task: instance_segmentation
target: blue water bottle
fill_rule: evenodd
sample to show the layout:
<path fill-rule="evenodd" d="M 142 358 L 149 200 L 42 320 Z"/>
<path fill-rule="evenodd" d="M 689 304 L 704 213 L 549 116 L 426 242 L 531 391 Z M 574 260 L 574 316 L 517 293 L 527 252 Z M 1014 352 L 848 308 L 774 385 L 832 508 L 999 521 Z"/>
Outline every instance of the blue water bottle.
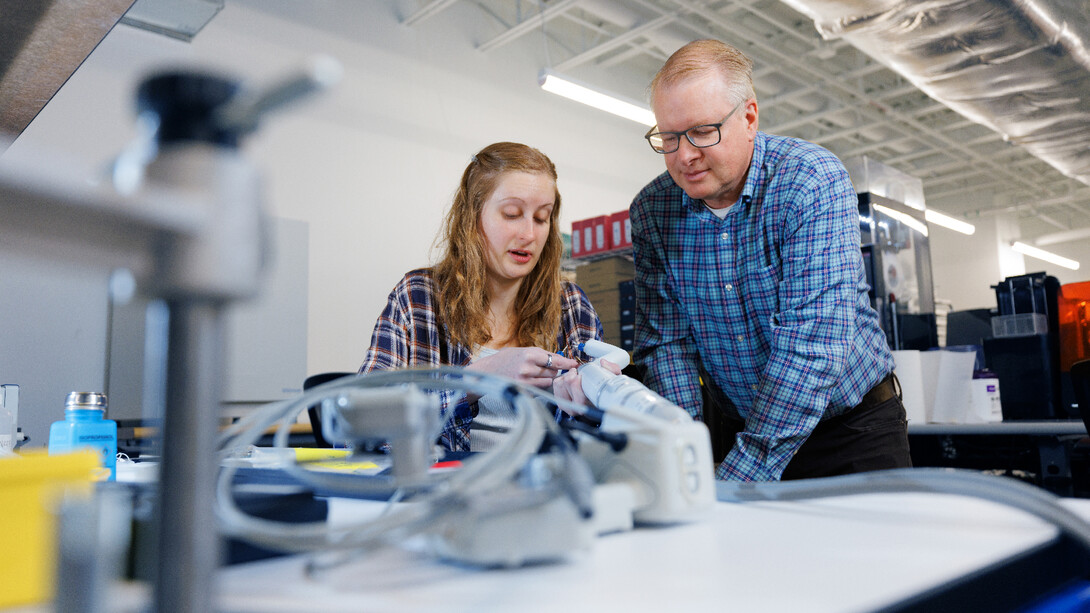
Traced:
<path fill-rule="evenodd" d="M 50 455 L 64 453 L 86 448 L 92 449 L 100 455 L 102 466 L 108 470 L 108 480 L 116 480 L 117 430 L 116 421 L 103 419 L 107 406 L 107 396 L 101 393 L 89 392 L 72 392 L 66 397 L 65 410 L 65 420 L 55 422 L 51 425 L 48 447 Z"/>

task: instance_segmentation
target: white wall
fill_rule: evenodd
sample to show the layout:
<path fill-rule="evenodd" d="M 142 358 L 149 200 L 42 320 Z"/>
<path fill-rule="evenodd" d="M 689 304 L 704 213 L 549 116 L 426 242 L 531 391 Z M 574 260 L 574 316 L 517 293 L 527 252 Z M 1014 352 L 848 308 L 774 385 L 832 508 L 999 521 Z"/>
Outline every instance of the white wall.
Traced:
<path fill-rule="evenodd" d="M 461 32 L 434 31 L 427 22 L 410 28 L 399 24 L 393 2 L 232 0 L 190 44 L 121 26 L 113 30 L 3 157 L 56 149 L 103 168 L 133 135 L 132 93 L 142 76 L 161 67 L 196 64 L 261 82 L 277 77 L 318 53 L 334 56 L 345 66 L 344 80 L 335 89 L 269 118 L 244 149 L 266 172 L 270 213 L 308 222 L 310 227 L 308 371 L 354 370 L 362 360 L 373 325 L 390 289 L 404 271 L 430 263 L 431 248 L 445 209 L 469 156 L 486 144 L 500 140 L 522 141 L 542 149 L 557 164 L 563 201 L 562 228 L 575 219 L 626 209 L 634 193 L 663 168 L 661 159 L 642 143 L 642 126 L 592 110 L 540 91 L 535 78 L 545 64 L 538 36 L 487 54 L 477 52 Z"/>
<path fill-rule="evenodd" d="M 954 310 L 981 308 L 996 308 L 995 292 L 991 287 L 1008 276 L 1042 271 L 1054 277 L 1062 284 L 1090 281 L 1090 241 L 1078 241 L 1046 246 L 1044 249 L 1082 263 L 1080 270 L 1074 271 L 1017 253 L 1009 248 L 1010 241 L 1020 239 L 1013 218 L 1003 215 L 981 217 L 972 221 L 977 230 L 971 237 L 932 224 L 930 237 L 935 297 L 952 301 Z"/>
<path fill-rule="evenodd" d="M 995 307 L 995 293 L 989 286 L 1002 280 L 1005 272 L 1009 271 L 1009 265 L 1002 272 L 998 255 L 998 229 L 995 218 L 975 219 L 976 233 L 970 236 L 930 224 L 930 238 L 935 298 L 952 301 L 953 310 Z"/>

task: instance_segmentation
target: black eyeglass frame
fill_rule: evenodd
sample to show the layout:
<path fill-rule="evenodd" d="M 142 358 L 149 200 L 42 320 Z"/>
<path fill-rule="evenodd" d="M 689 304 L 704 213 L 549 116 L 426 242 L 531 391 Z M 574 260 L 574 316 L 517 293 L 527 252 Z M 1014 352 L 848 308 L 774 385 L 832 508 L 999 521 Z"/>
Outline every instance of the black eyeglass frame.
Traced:
<path fill-rule="evenodd" d="M 644 136 L 654 152 L 664 155 L 675 152 L 679 149 L 682 135 L 694 148 L 705 148 L 717 145 L 721 142 L 721 126 L 741 108 L 745 104 L 746 100 L 742 100 L 719 122 L 695 126 L 683 131 L 664 131 L 654 132 L 658 126 L 652 126 Z M 703 145 L 697 145 L 688 133 L 702 128 L 715 128 L 717 137 L 714 143 Z M 673 135 L 677 137 L 675 148 L 668 151 L 664 150 L 661 151 L 652 144 L 651 138 L 657 136 L 664 142 L 663 135 Z"/>

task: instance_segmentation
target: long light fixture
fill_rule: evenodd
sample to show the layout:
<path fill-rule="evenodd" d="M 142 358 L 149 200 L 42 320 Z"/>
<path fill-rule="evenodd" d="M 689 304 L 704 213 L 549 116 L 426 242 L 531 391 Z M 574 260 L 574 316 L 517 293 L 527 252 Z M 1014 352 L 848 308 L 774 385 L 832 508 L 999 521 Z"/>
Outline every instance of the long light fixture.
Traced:
<path fill-rule="evenodd" d="M 649 109 L 634 102 L 625 100 L 612 94 L 607 94 L 575 81 L 567 77 L 561 77 L 547 69 L 542 71 L 539 77 L 539 85 L 544 90 L 636 122 L 649 127 L 655 125 L 656 121 L 653 114 Z"/>
<path fill-rule="evenodd" d="M 1077 270 L 1081 267 L 1079 262 L 1058 255 L 1017 241 L 1011 242 L 1011 248 L 1016 252 L 1066 268 L 1073 270 Z"/>
<path fill-rule="evenodd" d="M 925 219 L 929 222 L 967 235 L 971 235 L 975 233 L 975 225 L 962 221 L 931 209 L 925 210 Z"/>
<path fill-rule="evenodd" d="M 919 232 L 924 236 L 928 236 L 928 229 L 926 224 L 909 215 L 882 205 L 876 204 L 872 204 L 873 208 L 902 223 Z"/>

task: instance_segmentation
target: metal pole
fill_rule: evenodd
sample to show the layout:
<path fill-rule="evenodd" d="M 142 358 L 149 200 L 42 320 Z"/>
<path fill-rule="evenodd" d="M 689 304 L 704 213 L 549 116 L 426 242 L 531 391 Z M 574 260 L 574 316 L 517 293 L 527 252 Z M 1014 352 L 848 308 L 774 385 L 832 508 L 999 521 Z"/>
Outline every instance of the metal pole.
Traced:
<path fill-rule="evenodd" d="M 154 610 L 161 612 L 204 613 L 212 611 L 216 593 L 215 574 L 221 558 L 221 541 L 216 529 L 213 504 L 217 466 L 216 443 L 223 360 L 223 306 L 216 302 L 179 300 L 170 302 L 169 349 L 161 479 L 159 486 L 159 548 Z"/>

